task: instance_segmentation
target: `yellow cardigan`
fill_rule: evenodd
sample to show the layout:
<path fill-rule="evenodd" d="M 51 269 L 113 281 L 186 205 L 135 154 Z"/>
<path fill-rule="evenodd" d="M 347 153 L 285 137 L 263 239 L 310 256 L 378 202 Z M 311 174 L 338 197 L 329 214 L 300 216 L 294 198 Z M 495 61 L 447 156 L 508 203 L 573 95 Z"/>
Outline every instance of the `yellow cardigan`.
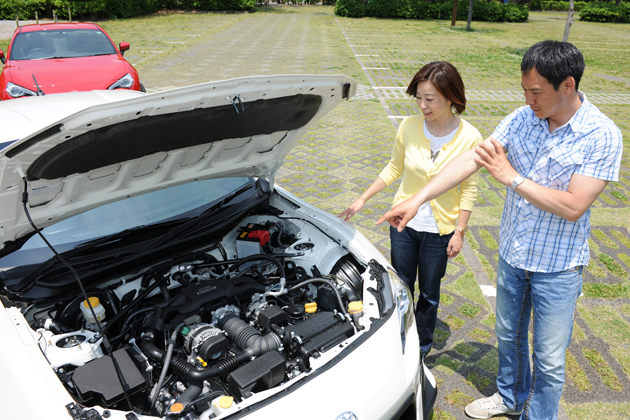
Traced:
<path fill-rule="evenodd" d="M 393 201 L 393 205 L 400 203 L 413 195 L 423 187 L 451 160 L 458 155 L 476 146 L 482 142 L 482 137 L 478 130 L 460 117 L 460 124 L 453 139 L 443 146 L 435 162 L 431 161 L 430 140 L 425 137 L 423 127 L 424 115 L 416 115 L 405 118 L 399 128 L 393 148 L 390 162 L 379 175 L 388 187 L 403 174 L 403 179 Z M 477 195 L 478 171 L 459 185 L 430 202 L 431 207 L 441 236 L 454 231 L 460 209 L 472 211 Z"/>

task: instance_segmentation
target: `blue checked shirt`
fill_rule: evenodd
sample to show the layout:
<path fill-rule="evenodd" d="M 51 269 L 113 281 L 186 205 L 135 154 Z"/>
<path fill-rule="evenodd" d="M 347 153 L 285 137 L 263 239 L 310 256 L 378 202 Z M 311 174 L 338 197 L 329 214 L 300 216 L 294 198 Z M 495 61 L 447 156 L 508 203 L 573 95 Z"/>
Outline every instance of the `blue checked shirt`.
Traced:
<path fill-rule="evenodd" d="M 508 161 L 521 175 L 541 185 L 555 190 L 566 191 L 573 173 L 609 181 L 617 181 L 622 152 L 622 134 L 615 124 L 588 101 L 583 93 L 579 92 L 582 104 L 576 113 L 566 124 L 550 133 L 547 120 L 537 118 L 529 106 L 521 107 L 505 118 L 491 135 L 500 142 L 508 152 Z M 500 225 L 500 256 L 513 267 L 529 271 L 550 273 L 563 271 L 578 266 L 586 266 L 589 261 L 590 209 L 576 222 L 571 222 L 554 214 L 542 210 L 531 204 L 517 193 L 508 188 Z"/>

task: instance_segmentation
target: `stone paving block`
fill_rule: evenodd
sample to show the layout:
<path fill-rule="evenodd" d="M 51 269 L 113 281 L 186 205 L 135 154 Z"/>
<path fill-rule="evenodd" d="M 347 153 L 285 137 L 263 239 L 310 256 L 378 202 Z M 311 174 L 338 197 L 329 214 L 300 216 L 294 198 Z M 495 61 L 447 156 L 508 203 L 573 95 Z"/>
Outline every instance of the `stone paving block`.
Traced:
<path fill-rule="evenodd" d="M 212 80 L 259 74 L 299 73 L 346 74 L 359 81 L 357 96 L 337 108 L 306 133 L 277 176 L 277 184 L 322 209 L 337 213 L 353 202 L 388 162 L 399 119 L 418 112 L 413 99 L 404 94 L 407 84 L 422 65 L 433 60 L 453 61 L 459 69 L 467 86 L 468 107 L 463 117 L 479 129 L 483 136 L 489 136 L 502 118 L 523 104 L 518 66 L 525 47 L 537 41 L 540 36 L 556 37 L 554 24 L 564 24 L 554 14 L 532 15 L 533 22 L 508 27 L 520 32 L 530 24 L 541 26 L 536 37 L 524 32 L 520 46 L 511 46 L 501 38 L 507 24 L 474 23 L 478 32 L 467 33 L 448 27 L 449 22 L 382 19 L 351 19 L 334 17 L 331 7 L 300 7 L 284 6 L 249 14 L 202 14 L 187 22 L 188 29 L 204 34 L 187 40 L 183 31 L 160 35 L 153 46 L 144 44 L 141 51 L 167 51 L 152 57 L 150 52 L 130 56 L 142 61 L 138 67 L 149 92 Z M 436 408 L 446 418 L 467 419 L 461 408 L 465 400 L 490 395 L 497 390 L 494 380 L 498 366 L 493 314 L 483 295 L 495 278 L 497 263 L 498 223 L 506 190 L 483 171 L 480 177 L 480 198 L 471 218 L 470 253 L 479 261 L 474 265 L 461 256 L 450 262 L 443 284 L 435 345 L 427 360 L 440 385 Z M 607 333 L 606 325 L 598 321 L 598 316 L 608 317 L 623 332 L 630 323 L 630 279 L 618 275 L 630 272 L 630 234 L 628 230 L 630 187 L 630 156 L 625 154 L 619 183 L 611 183 L 592 209 L 594 229 L 603 233 L 592 234 L 591 264 L 584 272 L 585 292 L 575 319 L 582 337 L 573 341 L 569 349 L 575 364 L 594 386 L 584 391 L 568 380 L 563 404 L 621 404 L 630 386 L 630 343 Z M 620 126 L 626 139 L 630 137 L 630 88 L 622 81 L 586 75 L 581 85 L 589 98 Z M 374 226 L 374 221 L 388 209 L 399 183 L 395 183 L 370 201 L 349 223 L 371 240 L 384 255 L 389 256 L 388 226 Z M 595 349 L 622 385 L 622 392 L 608 388 L 584 355 L 584 349 Z M 596 48 L 602 48 L 601 40 L 594 38 L 583 46 L 591 60 L 602 59 Z M 474 280 L 476 275 L 488 279 L 483 291 Z M 580 24 L 587 34 L 594 26 Z M 607 304 L 613 311 L 601 311 L 601 304 Z M 601 89 L 620 86 L 619 91 Z M 590 94 L 590 85 L 600 89 Z"/>

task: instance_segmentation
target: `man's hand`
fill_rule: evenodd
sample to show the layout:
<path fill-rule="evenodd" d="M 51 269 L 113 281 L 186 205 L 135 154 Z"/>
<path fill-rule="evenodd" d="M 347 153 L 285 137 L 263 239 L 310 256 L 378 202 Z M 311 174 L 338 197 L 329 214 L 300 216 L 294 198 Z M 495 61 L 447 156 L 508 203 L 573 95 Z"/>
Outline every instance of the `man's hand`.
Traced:
<path fill-rule="evenodd" d="M 475 162 L 486 168 L 491 175 L 499 182 L 506 186 L 510 186 L 514 178 L 518 173 L 509 162 L 504 149 L 500 143 L 495 138 L 489 138 L 489 139 L 480 144 L 475 150 L 477 157 L 475 157 Z"/>
<path fill-rule="evenodd" d="M 408 223 L 417 213 L 419 208 L 422 203 L 416 196 L 413 196 L 393 207 L 390 211 L 383 215 L 375 224 L 378 225 L 387 220 L 392 227 L 397 228 L 398 232 L 402 232 Z"/>

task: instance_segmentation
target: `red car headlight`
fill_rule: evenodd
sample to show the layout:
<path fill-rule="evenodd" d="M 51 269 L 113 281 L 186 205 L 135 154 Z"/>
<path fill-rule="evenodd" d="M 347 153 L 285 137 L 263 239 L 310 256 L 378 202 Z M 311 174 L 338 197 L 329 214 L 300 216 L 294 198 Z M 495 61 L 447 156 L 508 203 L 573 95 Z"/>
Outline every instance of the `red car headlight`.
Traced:
<path fill-rule="evenodd" d="M 27 96 L 35 96 L 38 94 L 35 92 L 30 90 L 10 82 L 9 82 L 6 87 L 6 91 L 11 97 L 16 98 Z"/>
<path fill-rule="evenodd" d="M 128 73 L 127 74 L 108 87 L 108 90 L 112 90 L 118 88 L 131 88 L 133 85 L 134 81 L 132 76 Z"/>

